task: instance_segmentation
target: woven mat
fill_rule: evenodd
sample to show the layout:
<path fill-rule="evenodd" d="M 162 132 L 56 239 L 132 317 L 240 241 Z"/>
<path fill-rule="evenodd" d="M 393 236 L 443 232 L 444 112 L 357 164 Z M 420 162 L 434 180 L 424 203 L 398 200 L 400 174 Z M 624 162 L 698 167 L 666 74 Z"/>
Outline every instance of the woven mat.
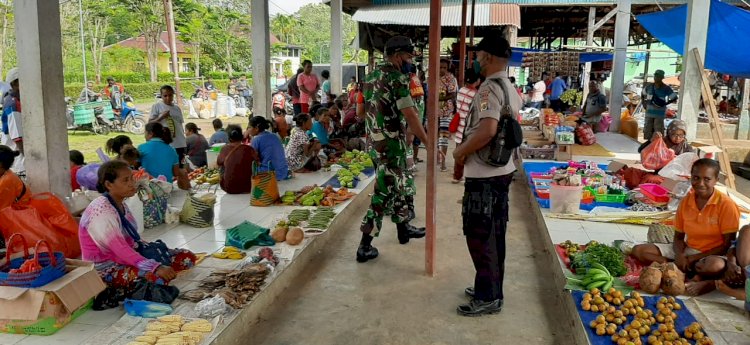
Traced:
<path fill-rule="evenodd" d="M 572 152 L 573 155 L 582 156 L 592 156 L 611 157 L 615 157 L 615 154 L 611 152 L 598 143 L 594 143 L 596 144 L 586 146 L 577 144 L 573 145 Z"/>

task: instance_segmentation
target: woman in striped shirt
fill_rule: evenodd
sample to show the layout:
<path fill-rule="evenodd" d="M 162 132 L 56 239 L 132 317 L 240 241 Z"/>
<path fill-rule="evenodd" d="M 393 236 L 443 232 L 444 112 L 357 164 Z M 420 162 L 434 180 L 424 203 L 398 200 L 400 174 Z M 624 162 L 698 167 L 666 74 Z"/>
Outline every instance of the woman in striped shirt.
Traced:
<path fill-rule="evenodd" d="M 458 91 L 457 100 L 457 110 L 460 117 L 460 121 L 458 129 L 455 135 L 456 146 L 461 144 L 468 114 L 473 100 L 476 94 L 478 86 L 483 82 L 482 77 L 471 68 L 465 71 L 465 85 Z M 457 162 L 454 165 L 453 179 L 452 183 L 456 184 L 463 180 L 464 165 Z"/>

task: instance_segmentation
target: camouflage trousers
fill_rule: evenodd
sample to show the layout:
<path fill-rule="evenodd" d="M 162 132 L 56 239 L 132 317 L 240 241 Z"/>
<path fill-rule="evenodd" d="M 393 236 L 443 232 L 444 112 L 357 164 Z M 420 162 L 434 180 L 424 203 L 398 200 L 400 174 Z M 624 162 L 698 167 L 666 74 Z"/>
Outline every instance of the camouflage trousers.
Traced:
<path fill-rule="evenodd" d="M 374 237 L 377 237 L 382 227 L 382 220 L 385 215 L 390 215 L 393 222 L 397 224 L 406 222 L 409 215 L 409 208 L 413 208 L 413 197 L 415 193 L 415 187 L 412 175 L 406 171 L 405 167 L 386 164 L 376 164 L 376 175 L 374 191 L 371 200 L 371 204 L 363 220 L 361 227 L 361 231 Z"/>

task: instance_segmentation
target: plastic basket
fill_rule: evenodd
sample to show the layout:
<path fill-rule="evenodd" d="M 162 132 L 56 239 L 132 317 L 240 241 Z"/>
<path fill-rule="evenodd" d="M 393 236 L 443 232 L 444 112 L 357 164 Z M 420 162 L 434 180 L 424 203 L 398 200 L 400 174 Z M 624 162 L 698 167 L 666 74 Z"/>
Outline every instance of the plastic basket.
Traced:
<path fill-rule="evenodd" d="M 93 109 L 76 109 L 73 113 L 74 125 L 81 125 L 90 124 L 94 122 L 95 113 Z"/>
<path fill-rule="evenodd" d="M 659 185 L 655 184 L 648 183 L 640 185 L 640 189 L 642 194 L 654 202 L 665 203 L 669 202 L 670 198 L 669 195 L 669 191 L 665 188 Z"/>
<path fill-rule="evenodd" d="M 537 190 L 536 191 L 537 197 L 541 199 L 549 199 L 550 195 L 549 189 L 539 189 Z"/>
<path fill-rule="evenodd" d="M 552 181 L 553 175 L 544 173 L 540 173 L 532 172 L 531 174 L 530 172 L 531 181 L 537 183 L 535 182 L 546 183 L 551 183 Z"/>
<path fill-rule="evenodd" d="M 21 234 L 16 233 L 11 236 L 7 243 L 8 251 L 6 255 L 6 262 L 0 268 L 0 286 L 8 286 L 26 288 L 33 288 L 45 285 L 61 277 L 65 274 L 65 259 L 63 253 L 59 252 L 53 252 L 47 241 L 39 240 L 36 245 L 34 254 L 30 256 L 28 246 L 24 238 Z M 34 260 L 41 269 L 30 272 L 26 272 L 10 273 L 11 270 L 20 268 L 27 260 Z M 18 241 L 23 245 L 23 257 L 11 259 L 11 255 L 14 251 Z M 42 244 L 46 247 L 47 253 L 41 251 Z"/>
<path fill-rule="evenodd" d="M 608 203 L 612 203 L 623 204 L 628 199 L 628 195 L 626 194 L 595 194 L 595 198 L 597 202 Z"/>
<path fill-rule="evenodd" d="M 584 186 L 563 186 L 555 184 L 552 184 L 550 190 L 550 208 L 553 213 L 576 214 L 580 209 L 580 205 Z"/>

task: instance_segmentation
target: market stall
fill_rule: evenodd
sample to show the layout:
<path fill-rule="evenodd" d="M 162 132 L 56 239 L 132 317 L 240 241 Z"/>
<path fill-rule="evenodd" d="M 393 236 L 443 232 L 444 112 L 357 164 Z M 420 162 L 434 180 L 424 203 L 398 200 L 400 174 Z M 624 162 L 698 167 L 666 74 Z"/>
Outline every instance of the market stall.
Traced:
<path fill-rule="evenodd" d="M 611 158 L 579 156 L 573 150 L 573 157 L 563 162 L 525 160 L 523 168 L 529 187 L 529 197 L 538 217 L 544 244 L 551 249 L 550 264 L 561 269 L 555 271 L 555 282 L 567 291 L 560 296 L 559 302 L 571 317 L 563 321 L 574 331 L 572 343 L 611 344 L 649 344 L 670 342 L 674 344 L 738 344 L 747 342 L 750 323 L 744 315 L 744 301 L 738 301 L 717 292 L 694 298 L 683 297 L 679 287 L 670 282 L 685 279 L 673 267 L 659 270 L 659 279 L 654 278 L 648 268 L 627 254 L 635 243 L 659 242 L 671 239 L 673 231 L 669 226 L 674 213 L 676 202 L 683 194 L 679 183 L 653 186 L 641 185 L 634 189 L 623 188 L 617 173 L 624 165 L 622 161 L 627 157 L 619 153 Z M 614 152 L 636 152 L 639 143 L 623 141 L 620 134 L 602 133 L 596 135 L 598 143 Z M 741 197 L 732 197 L 742 209 L 748 207 Z M 742 214 L 741 224 L 750 222 L 747 214 Z M 649 284 L 650 294 L 643 291 L 642 283 Z M 553 192 L 553 188 L 565 190 L 562 194 Z"/>

